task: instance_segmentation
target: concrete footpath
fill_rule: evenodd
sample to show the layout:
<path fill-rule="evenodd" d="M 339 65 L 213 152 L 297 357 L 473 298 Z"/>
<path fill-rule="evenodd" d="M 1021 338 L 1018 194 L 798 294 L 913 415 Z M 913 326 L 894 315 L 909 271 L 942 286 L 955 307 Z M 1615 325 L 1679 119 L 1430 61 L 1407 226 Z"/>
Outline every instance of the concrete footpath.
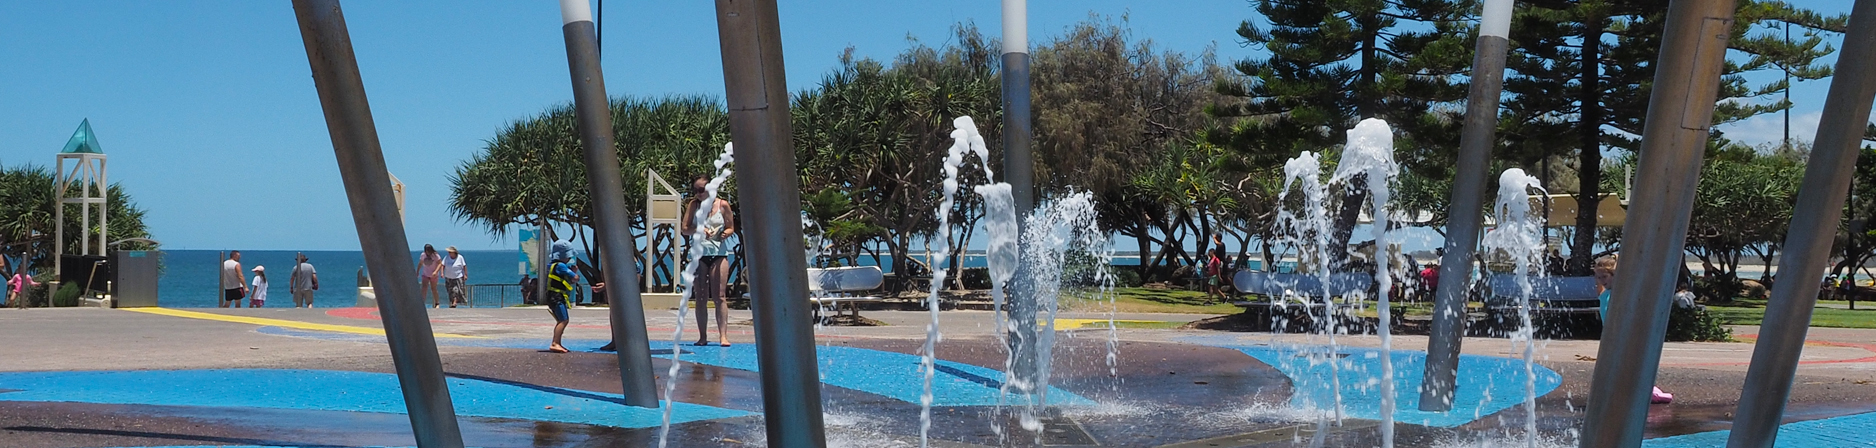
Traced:
<path fill-rule="evenodd" d="M 0 446 L 402 446 L 412 444 L 375 309 L 117 309 L 67 308 L 0 311 Z M 1288 446 L 1311 441 L 1321 412 L 1306 407 L 1311 364 L 1325 336 L 1127 328 L 1201 319 L 1210 315 L 1122 314 L 1123 328 L 1109 333 L 1106 314 L 1060 315 L 1050 402 L 1063 410 L 1039 416 L 1046 438 L 1024 435 L 1000 391 L 1004 352 L 995 338 L 996 315 L 988 311 L 942 311 L 932 434 L 939 446 Z M 573 354 L 545 353 L 553 322 L 544 308 L 470 309 L 429 309 L 466 439 L 474 446 L 655 446 L 662 413 L 619 405 L 620 384 L 613 354 L 593 351 L 610 338 L 605 308 L 576 308 L 566 337 Z M 863 314 L 886 325 L 817 328 L 831 444 L 838 446 L 917 446 L 920 422 L 918 356 L 930 314 L 925 312 L 868 311 Z M 671 342 L 679 321 L 672 311 L 654 311 L 647 317 L 661 383 L 673 352 L 685 361 L 678 371 L 672 446 L 761 445 L 759 377 L 754 371 L 754 340 L 747 310 L 730 312 L 730 347 L 688 345 L 699 338 L 693 321 Z M 1727 429 L 1752 350 L 1753 327 L 1734 327 L 1742 343 L 1668 343 L 1656 384 L 1678 396 L 1675 404 L 1652 407 L 1648 437 L 1695 436 Z M 1816 329 L 1811 331 L 1787 420 L 1817 421 L 1876 412 L 1876 330 Z M 1467 378 L 1488 391 L 1468 412 L 1395 425 L 1401 446 L 1488 446 L 1525 420 L 1520 379 Z M 1538 398 L 1539 431 L 1556 446 L 1567 445 L 1585 405 L 1598 341 L 1540 341 L 1535 362 L 1555 381 Z M 1379 432 L 1361 414 L 1374 408 L 1372 386 L 1352 376 L 1338 393 L 1352 419 L 1324 434 L 1330 446 L 1371 443 Z M 1503 372 L 1520 372 L 1522 350 L 1506 339 L 1467 338 L 1463 350 Z M 1380 342 L 1374 335 L 1339 335 L 1345 362 L 1354 367 Z M 1410 366 L 1427 341 L 1423 336 L 1396 336 L 1397 366 Z M 1401 397 L 1413 396 L 1419 369 L 1399 370 Z"/>

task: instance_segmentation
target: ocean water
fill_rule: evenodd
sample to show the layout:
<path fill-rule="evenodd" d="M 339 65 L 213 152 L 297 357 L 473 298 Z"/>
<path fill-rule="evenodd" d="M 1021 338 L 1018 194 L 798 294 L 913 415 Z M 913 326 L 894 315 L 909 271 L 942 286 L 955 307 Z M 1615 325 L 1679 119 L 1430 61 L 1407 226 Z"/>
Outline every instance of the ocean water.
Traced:
<path fill-rule="evenodd" d="M 268 299 L 264 307 L 292 307 L 288 284 L 295 253 L 305 253 L 320 276 L 321 289 L 315 293 L 314 307 L 350 307 L 356 304 L 359 273 L 366 265 L 361 251 L 299 251 L 254 250 L 242 252 L 244 270 L 264 265 L 269 273 Z M 170 250 L 163 252 L 162 269 L 159 280 L 158 306 L 177 308 L 210 308 L 217 307 L 220 293 L 219 274 L 220 250 Z M 519 250 L 476 250 L 461 252 L 469 264 L 469 285 L 516 285 L 521 278 L 520 269 L 521 255 Z M 476 289 L 476 306 L 513 305 L 521 300 L 518 287 L 485 287 Z M 988 263 L 979 251 L 963 256 L 963 267 L 985 267 Z M 1138 265 L 1138 257 L 1118 256 L 1111 261 L 1115 265 Z M 891 256 L 881 255 L 879 262 L 886 271 L 891 271 Z M 870 265 L 876 261 L 868 255 L 857 260 L 863 265 Z M 439 283 L 439 292 L 447 304 L 447 297 Z M 254 274 L 250 271 L 246 276 L 251 283 Z M 420 253 L 413 251 L 413 263 Z"/>
<path fill-rule="evenodd" d="M 254 250 L 242 252 L 243 269 L 250 270 L 257 266 L 265 266 L 269 283 L 265 307 L 289 307 L 293 304 L 288 285 L 295 253 L 305 253 L 319 276 L 321 287 L 314 295 L 314 307 L 350 307 L 356 304 L 359 271 L 366 265 L 361 251 L 282 251 Z M 211 250 L 164 250 L 159 283 L 158 306 L 178 308 L 217 307 L 219 300 L 220 252 Z M 517 250 L 465 251 L 461 253 L 468 263 L 468 284 L 517 284 L 521 277 L 518 268 L 521 253 Z M 518 300 L 518 288 L 507 288 L 512 296 L 507 300 L 511 304 Z M 449 300 L 439 281 L 439 291 L 445 304 Z M 246 271 L 246 277 L 251 284 L 254 274 Z M 412 260 L 416 260 L 418 253 L 413 251 Z"/>

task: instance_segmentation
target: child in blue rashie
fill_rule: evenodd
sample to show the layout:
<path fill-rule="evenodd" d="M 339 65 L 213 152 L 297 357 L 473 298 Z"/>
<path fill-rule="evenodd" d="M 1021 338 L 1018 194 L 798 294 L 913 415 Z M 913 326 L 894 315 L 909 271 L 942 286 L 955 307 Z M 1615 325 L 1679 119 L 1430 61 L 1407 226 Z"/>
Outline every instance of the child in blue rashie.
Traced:
<path fill-rule="evenodd" d="M 569 242 L 557 241 L 553 243 L 550 272 L 547 278 L 547 296 L 545 302 L 550 312 L 556 320 L 549 351 L 555 353 L 565 353 L 569 351 L 561 343 L 563 334 L 570 321 L 569 311 L 571 292 L 578 279 L 578 275 L 571 266 L 572 246 Z"/>
<path fill-rule="evenodd" d="M 1595 260 L 1593 270 L 1599 294 L 1600 308 L 1599 316 L 1606 323 L 1609 306 L 1617 262 L 1617 256 L 1612 254 Z M 1657 387 L 1652 389 L 1651 403 L 1658 404 L 1666 404 L 1671 403 L 1673 396 Z"/>

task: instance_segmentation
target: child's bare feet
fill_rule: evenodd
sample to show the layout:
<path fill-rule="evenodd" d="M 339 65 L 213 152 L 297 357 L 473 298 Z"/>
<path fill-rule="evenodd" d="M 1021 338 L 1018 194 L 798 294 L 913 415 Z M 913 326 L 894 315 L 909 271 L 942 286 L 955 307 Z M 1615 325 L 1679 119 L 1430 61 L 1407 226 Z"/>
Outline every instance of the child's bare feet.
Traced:
<path fill-rule="evenodd" d="M 553 344 L 549 347 L 548 351 L 554 353 L 569 353 L 569 350 L 559 344 Z"/>

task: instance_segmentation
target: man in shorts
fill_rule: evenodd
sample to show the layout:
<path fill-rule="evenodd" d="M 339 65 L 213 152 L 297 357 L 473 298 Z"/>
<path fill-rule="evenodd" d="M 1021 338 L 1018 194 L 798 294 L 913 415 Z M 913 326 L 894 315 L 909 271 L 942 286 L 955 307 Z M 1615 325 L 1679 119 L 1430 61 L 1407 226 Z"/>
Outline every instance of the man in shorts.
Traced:
<path fill-rule="evenodd" d="M 565 353 L 569 351 L 561 343 L 563 334 L 570 321 L 569 310 L 572 289 L 577 285 L 578 275 L 571 264 L 572 248 L 570 243 L 557 241 L 553 245 L 552 256 L 553 262 L 550 267 L 550 272 L 547 278 L 547 296 L 545 302 L 556 322 L 554 327 L 552 339 L 548 351 L 555 353 Z"/>
<path fill-rule="evenodd" d="M 315 268 L 309 262 L 309 258 L 301 253 L 296 255 L 296 266 L 291 270 L 289 285 L 292 298 L 296 308 L 304 307 L 311 308 L 313 304 L 314 294 L 320 287 Z"/>
<path fill-rule="evenodd" d="M 446 255 L 442 263 L 442 276 L 444 280 L 444 284 L 451 301 L 450 307 L 454 308 L 466 301 L 466 272 L 467 267 L 466 260 L 459 253 L 456 247 L 451 246 L 446 249 Z"/>
<path fill-rule="evenodd" d="M 237 250 L 230 252 L 229 258 L 223 261 L 221 267 L 221 282 L 223 293 L 219 304 L 220 308 L 228 308 L 231 304 L 236 308 L 240 308 L 241 300 L 246 296 L 246 278 L 240 262 L 241 253 Z"/>

